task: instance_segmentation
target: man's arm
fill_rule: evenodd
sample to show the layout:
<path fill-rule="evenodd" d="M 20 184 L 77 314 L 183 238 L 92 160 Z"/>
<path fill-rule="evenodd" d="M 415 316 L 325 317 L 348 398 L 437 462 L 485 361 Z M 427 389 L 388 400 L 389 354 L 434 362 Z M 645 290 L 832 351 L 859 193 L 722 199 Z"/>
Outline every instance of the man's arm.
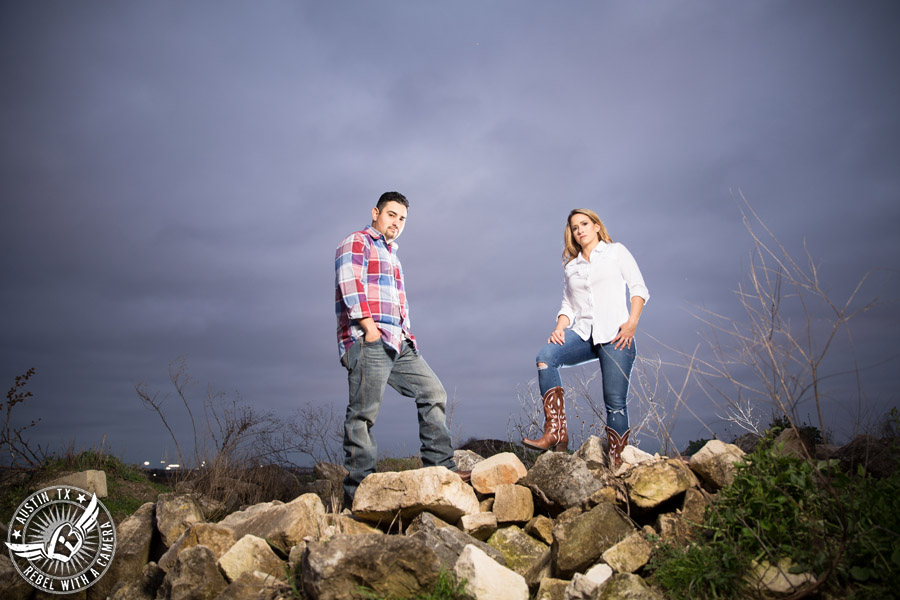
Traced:
<path fill-rule="evenodd" d="M 363 234 L 355 234 L 350 236 L 338 247 L 335 260 L 337 285 L 344 303 L 347 308 L 350 319 L 355 321 L 365 330 L 365 341 L 375 341 L 380 338 L 381 334 L 372 317 L 368 302 L 364 280 L 368 267 L 368 244 Z"/>

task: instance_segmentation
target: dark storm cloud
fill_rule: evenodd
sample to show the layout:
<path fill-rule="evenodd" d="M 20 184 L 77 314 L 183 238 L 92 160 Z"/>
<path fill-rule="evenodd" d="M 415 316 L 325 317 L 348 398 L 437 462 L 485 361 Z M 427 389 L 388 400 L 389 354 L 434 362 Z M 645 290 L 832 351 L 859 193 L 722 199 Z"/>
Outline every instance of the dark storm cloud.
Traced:
<path fill-rule="evenodd" d="M 641 352 L 653 357 L 663 344 L 691 350 L 698 342 L 698 325 L 688 316 L 693 305 L 739 315 L 733 296 L 751 248 L 735 198 L 741 192 L 794 255 L 805 240 L 835 293 L 847 294 L 868 268 L 897 269 L 899 215 L 900 83 L 893 73 L 898 15 L 892 3 L 762 2 L 728 7 L 715 3 L 568 3 L 561 6 L 519 1 L 483 3 L 268 3 L 264 8 L 238 3 L 148 3 L 6 4 L 0 11 L 0 111 L 3 206 L 0 374 L 6 381 L 33 365 L 39 370 L 32 384 L 44 419 L 35 434 L 43 442 L 72 438 L 93 445 L 102 436 L 135 461 L 168 443 L 154 416 L 140 407 L 132 386 L 139 381 L 166 392 L 168 362 L 185 355 L 200 398 L 208 383 L 266 410 L 287 413 L 305 399 L 343 410 L 346 385 L 333 335 L 333 251 L 340 239 L 364 224 L 379 193 L 396 188 L 412 201 L 408 227 L 399 241 L 410 292 L 414 330 L 428 359 L 459 404 L 454 418 L 462 436 L 506 437 L 509 414 L 518 411 L 516 392 L 534 376 L 533 359 L 553 324 L 561 292 L 561 234 L 567 212 L 576 205 L 595 209 L 639 261 L 652 296 L 641 322 Z M 416 451 L 415 416 L 406 402 L 390 395 L 379 420 L 378 437 L 385 452 Z M 884 332 L 896 327 L 896 308 L 887 307 L 860 320 L 860 351 L 869 361 L 894 354 Z M 893 402 L 896 362 L 871 371 L 866 392 L 881 409 Z M 706 431 L 684 416 L 675 437 L 681 441 Z M 712 422 L 716 412 L 698 398 L 694 409 Z M 897 296 L 896 280 L 882 294 Z"/>

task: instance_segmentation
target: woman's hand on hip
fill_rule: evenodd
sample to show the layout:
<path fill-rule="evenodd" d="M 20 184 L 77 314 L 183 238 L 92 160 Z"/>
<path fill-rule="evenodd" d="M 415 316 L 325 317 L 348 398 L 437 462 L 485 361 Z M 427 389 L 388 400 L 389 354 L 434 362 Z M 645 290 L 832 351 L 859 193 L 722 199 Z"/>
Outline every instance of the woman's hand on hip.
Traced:
<path fill-rule="evenodd" d="M 611 342 L 616 350 L 619 350 L 623 348 L 630 348 L 636 331 L 636 324 L 632 324 L 631 321 L 627 321 L 620 326 L 617 336 L 611 340 Z"/>

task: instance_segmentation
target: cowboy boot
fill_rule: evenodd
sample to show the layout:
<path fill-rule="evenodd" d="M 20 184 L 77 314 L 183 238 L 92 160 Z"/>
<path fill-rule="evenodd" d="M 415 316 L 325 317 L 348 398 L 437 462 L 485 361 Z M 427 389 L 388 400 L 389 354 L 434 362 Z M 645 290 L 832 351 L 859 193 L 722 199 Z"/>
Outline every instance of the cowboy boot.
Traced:
<path fill-rule="evenodd" d="M 568 438 L 564 402 L 564 389 L 557 386 L 549 390 L 544 394 L 543 403 L 545 418 L 545 428 L 543 436 L 538 439 L 531 439 L 523 438 L 523 445 L 538 450 L 553 449 L 557 451 L 566 451 L 568 443 Z"/>
<path fill-rule="evenodd" d="M 624 432 L 621 436 L 614 430 L 610 427 L 606 427 L 606 431 L 608 438 L 609 455 L 614 469 L 618 469 L 622 463 L 621 454 L 628 442 L 628 438 L 630 433 L 630 428 Z"/>

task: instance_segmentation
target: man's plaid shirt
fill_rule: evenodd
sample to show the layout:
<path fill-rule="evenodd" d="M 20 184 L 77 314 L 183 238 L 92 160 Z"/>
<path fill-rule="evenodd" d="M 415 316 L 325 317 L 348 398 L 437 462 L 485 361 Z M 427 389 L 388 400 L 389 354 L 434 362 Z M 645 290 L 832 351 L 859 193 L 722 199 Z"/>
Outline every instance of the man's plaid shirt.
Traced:
<path fill-rule="evenodd" d="M 408 338 L 415 346 L 415 340 L 410 332 L 408 310 L 401 264 L 396 255 L 397 246 L 395 242 L 387 243 L 383 235 L 369 225 L 363 230 L 355 232 L 342 241 L 336 250 L 335 263 L 335 308 L 338 321 L 337 333 L 341 357 L 351 347 L 354 342 L 364 336 L 364 331 L 358 323 L 360 319 L 371 317 L 381 331 L 383 342 L 399 353 L 403 339 Z"/>

